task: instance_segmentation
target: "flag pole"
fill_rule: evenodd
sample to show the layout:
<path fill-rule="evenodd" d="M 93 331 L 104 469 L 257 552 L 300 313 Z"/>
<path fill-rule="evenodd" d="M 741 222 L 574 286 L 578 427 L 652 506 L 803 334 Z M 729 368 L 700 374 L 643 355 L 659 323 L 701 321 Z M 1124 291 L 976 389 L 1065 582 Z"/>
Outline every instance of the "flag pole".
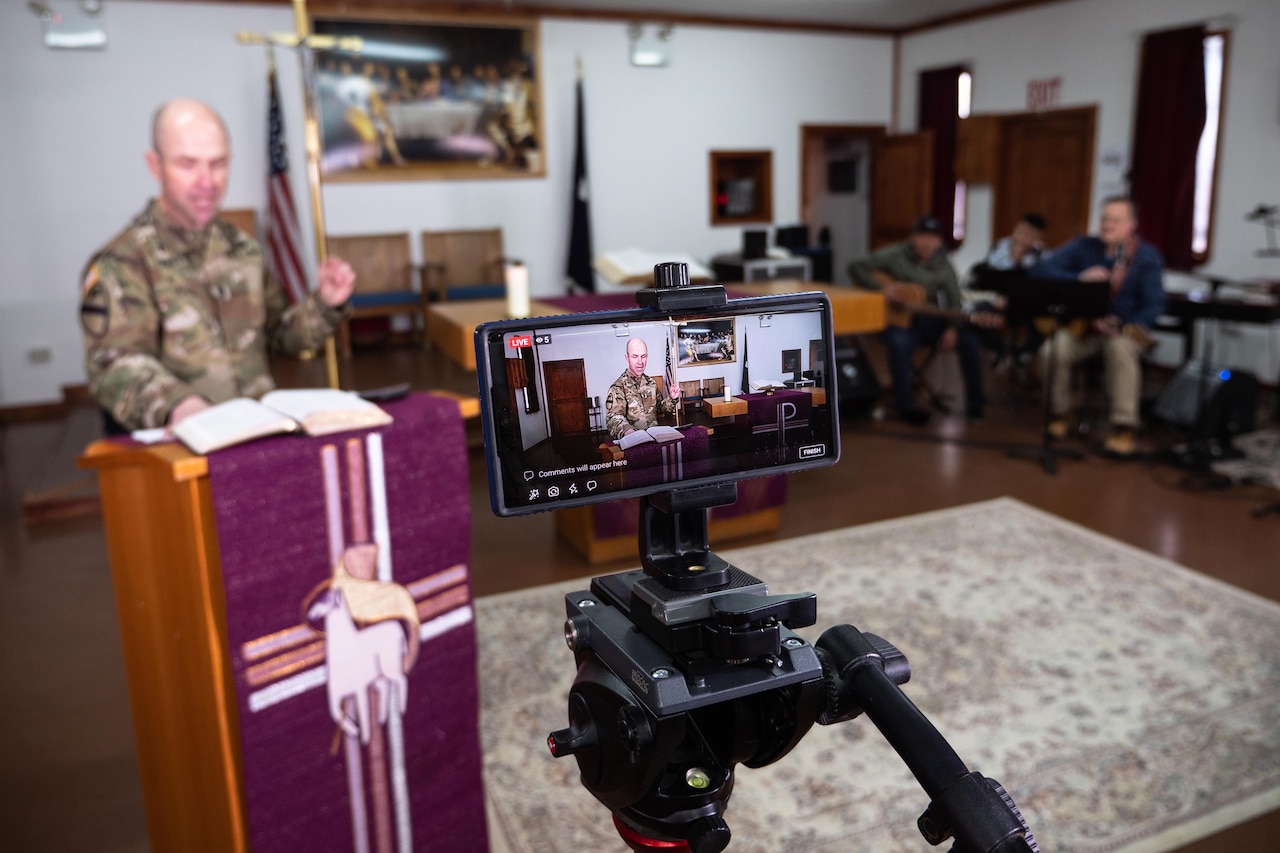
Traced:
<path fill-rule="evenodd" d="M 678 378 L 677 374 L 679 358 L 678 338 L 676 334 L 678 326 L 673 319 L 669 323 L 669 330 L 667 338 L 666 377 L 669 383 L 668 391 L 668 397 L 672 398 L 672 389 L 677 386 Z M 681 411 L 683 407 L 683 397 L 676 401 L 675 409 L 676 427 L 681 426 Z M 676 359 L 674 363 L 671 358 L 672 340 L 676 336 Z"/>

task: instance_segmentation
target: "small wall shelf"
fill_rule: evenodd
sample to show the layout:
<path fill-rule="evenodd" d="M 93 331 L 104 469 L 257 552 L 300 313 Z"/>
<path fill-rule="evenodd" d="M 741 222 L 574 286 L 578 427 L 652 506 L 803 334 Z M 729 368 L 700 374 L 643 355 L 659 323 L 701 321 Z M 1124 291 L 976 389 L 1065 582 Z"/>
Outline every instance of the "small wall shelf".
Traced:
<path fill-rule="evenodd" d="M 772 151 L 710 151 L 710 216 L 712 225 L 732 225 L 748 223 L 769 223 L 773 221 L 772 200 Z"/>

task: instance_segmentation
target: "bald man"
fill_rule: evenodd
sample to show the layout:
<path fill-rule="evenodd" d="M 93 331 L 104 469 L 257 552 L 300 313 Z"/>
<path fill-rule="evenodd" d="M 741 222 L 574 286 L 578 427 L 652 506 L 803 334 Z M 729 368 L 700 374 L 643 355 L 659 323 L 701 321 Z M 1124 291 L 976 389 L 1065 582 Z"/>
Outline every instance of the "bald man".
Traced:
<path fill-rule="evenodd" d="M 268 364 L 268 351 L 293 353 L 320 348 L 342 317 L 354 285 L 355 273 L 341 259 L 331 258 L 319 267 L 315 292 L 297 305 L 290 306 L 280 285 L 266 267 L 261 247 L 254 239 L 218 217 L 229 177 L 230 143 L 225 124 L 215 111 L 201 102 L 183 99 L 166 103 L 154 114 L 151 147 L 144 158 L 161 191 L 134 220 L 91 259 L 84 274 L 80 312 L 90 390 L 107 415 L 108 432 L 171 425 L 209 406 L 238 396 L 259 397 L 274 387 Z"/>
<path fill-rule="evenodd" d="M 670 395 L 659 401 L 656 381 L 646 373 L 648 351 L 646 342 L 639 338 L 631 338 L 625 348 L 627 368 L 610 387 L 605 402 L 606 427 L 612 437 L 616 440 L 638 429 L 646 429 L 658 423 L 657 414 L 674 412 L 681 395 L 679 385 L 667 390 Z"/>

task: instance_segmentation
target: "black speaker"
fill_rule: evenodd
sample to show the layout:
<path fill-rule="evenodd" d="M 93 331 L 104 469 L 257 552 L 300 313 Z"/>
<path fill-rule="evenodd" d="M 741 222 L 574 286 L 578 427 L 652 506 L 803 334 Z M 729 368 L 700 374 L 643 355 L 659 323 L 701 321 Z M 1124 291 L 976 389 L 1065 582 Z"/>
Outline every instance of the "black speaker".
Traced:
<path fill-rule="evenodd" d="M 863 350 L 854 338 L 835 338 L 835 382 L 841 414 L 855 417 L 868 414 L 881 396 L 881 386 Z"/>
<path fill-rule="evenodd" d="M 742 257 L 744 261 L 759 259 L 766 257 L 768 248 L 768 230 L 744 230 L 743 237 Z"/>
<path fill-rule="evenodd" d="M 1258 389 L 1258 379 L 1250 372 L 1203 364 L 1197 360 L 1186 364 L 1172 377 L 1158 396 L 1153 411 L 1155 417 L 1174 427 L 1195 431 L 1205 437 L 1224 438 L 1252 431 L 1255 427 Z"/>

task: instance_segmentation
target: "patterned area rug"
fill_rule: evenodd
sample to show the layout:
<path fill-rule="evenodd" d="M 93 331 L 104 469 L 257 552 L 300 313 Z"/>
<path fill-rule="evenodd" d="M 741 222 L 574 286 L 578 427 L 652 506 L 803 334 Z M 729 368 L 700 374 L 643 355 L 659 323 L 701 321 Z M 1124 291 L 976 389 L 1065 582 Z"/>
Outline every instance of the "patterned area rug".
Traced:
<path fill-rule="evenodd" d="M 723 553 L 732 563 L 769 582 L 771 593 L 817 592 L 820 622 L 799 632 L 812 642 L 829 626 L 845 622 L 885 637 L 908 655 L 914 674 L 904 689 L 971 768 L 1001 781 L 1011 792 L 1045 851 L 1154 851 L 1171 849 L 1280 806 L 1280 607 L 1007 498 L 938 512 Z M 564 594 L 588 586 L 577 581 L 478 600 L 484 768 L 495 848 L 521 853 L 623 849 L 606 811 L 578 783 L 576 761 L 551 759 L 543 739 L 564 725 L 574 664 L 562 636 Z M 832 727 L 815 727 L 792 753 L 767 768 L 740 770 L 726 817 L 734 835 L 729 851 L 931 851 L 914 826 L 928 799 L 871 722 L 861 718 Z"/>

